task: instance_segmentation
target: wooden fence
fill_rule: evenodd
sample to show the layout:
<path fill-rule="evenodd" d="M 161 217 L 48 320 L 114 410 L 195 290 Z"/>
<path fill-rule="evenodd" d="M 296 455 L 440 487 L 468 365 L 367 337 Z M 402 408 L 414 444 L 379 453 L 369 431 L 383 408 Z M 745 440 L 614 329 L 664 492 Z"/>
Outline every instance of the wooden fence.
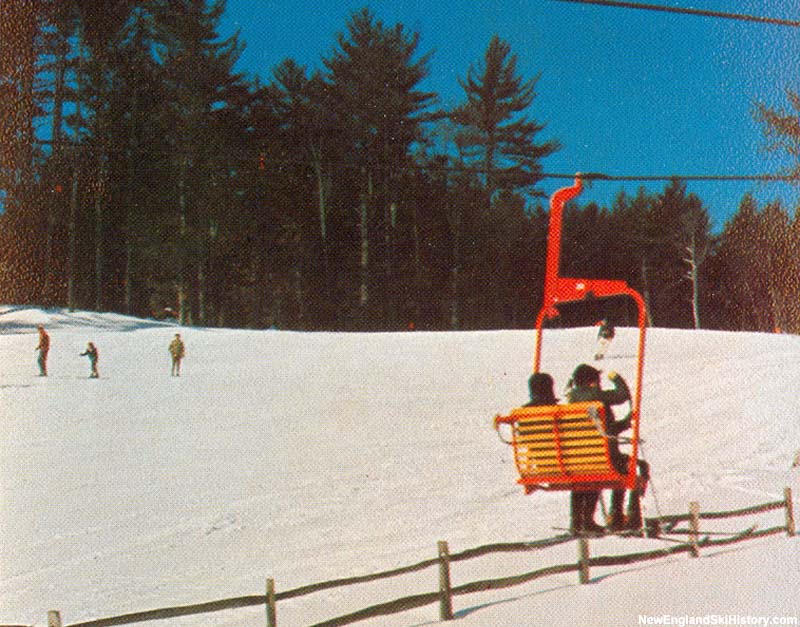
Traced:
<path fill-rule="evenodd" d="M 578 538 L 578 558 L 576 562 L 549 566 L 514 576 L 476 581 L 452 587 L 450 573 L 452 563 L 495 553 L 535 551 L 576 540 L 567 534 L 530 542 L 502 543 L 486 545 L 451 554 L 445 541 L 438 542 L 438 556 L 415 564 L 373 574 L 327 581 L 278 592 L 273 579 L 267 581 L 265 594 L 238 597 L 198 604 L 150 610 L 71 624 L 65 627 L 106 627 L 208 613 L 257 605 L 265 607 L 267 627 L 278 627 L 277 602 L 329 589 L 394 577 L 437 566 L 439 571 L 439 590 L 407 596 L 368 607 L 315 624 L 310 627 L 338 627 L 371 618 L 393 614 L 428 605 L 439 604 L 439 620 L 453 619 L 453 597 L 515 586 L 547 576 L 577 571 L 581 584 L 590 583 L 590 568 L 623 565 L 685 553 L 697 558 L 703 548 L 721 546 L 780 533 L 795 536 L 795 528 L 791 488 L 784 489 L 784 499 L 738 510 L 715 512 L 701 512 L 696 502 L 690 503 L 688 513 L 646 519 L 646 529 L 668 535 L 686 534 L 686 542 L 679 541 L 659 549 L 635 553 L 591 557 L 589 538 Z M 786 524 L 763 529 L 752 526 L 742 531 L 718 537 L 701 529 L 700 521 L 752 515 L 784 508 Z M 60 612 L 52 609 L 48 614 L 48 627 L 63 627 Z M 679 527 L 680 523 L 688 523 L 687 527 Z M 25 627 L 1 625 L 0 627 Z"/>

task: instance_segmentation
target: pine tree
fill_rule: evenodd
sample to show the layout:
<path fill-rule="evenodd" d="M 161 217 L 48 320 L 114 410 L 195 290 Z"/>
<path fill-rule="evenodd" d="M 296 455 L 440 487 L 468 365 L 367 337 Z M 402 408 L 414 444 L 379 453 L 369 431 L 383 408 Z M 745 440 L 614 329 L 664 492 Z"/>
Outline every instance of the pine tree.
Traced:
<path fill-rule="evenodd" d="M 508 239 L 502 224 L 508 215 L 491 216 L 493 212 L 503 213 L 510 207 L 506 202 L 515 191 L 535 193 L 535 184 L 540 180 L 541 160 L 559 149 L 559 143 L 553 140 L 537 143 L 536 138 L 545 126 L 529 118 L 527 112 L 535 97 L 535 87 L 539 76 L 524 81 L 517 71 L 517 55 L 512 54 L 510 45 L 495 35 L 491 40 L 481 62 L 470 67 L 465 78 L 460 83 L 466 95 L 466 102 L 451 112 L 450 117 L 460 128 L 459 144 L 465 165 L 475 168 L 481 173 L 483 211 L 474 217 L 481 223 L 477 235 L 484 244 L 474 251 L 479 263 L 479 272 L 486 274 L 481 284 L 485 299 L 482 308 L 487 316 L 483 324 L 497 324 L 504 319 L 511 304 L 503 304 L 503 293 L 508 291 L 506 284 L 513 277 L 506 276 L 501 262 L 503 255 L 493 254 L 503 248 Z"/>
<path fill-rule="evenodd" d="M 226 5 L 223 0 L 217 0 L 209 4 L 206 0 L 161 0 L 154 10 L 162 44 L 164 86 L 168 95 L 166 117 L 171 120 L 172 165 L 175 184 L 175 208 L 168 243 L 177 249 L 174 281 L 177 287 L 179 321 L 189 324 L 192 320 L 190 297 L 190 273 L 198 269 L 198 258 L 202 256 L 204 247 L 200 243 L 209 231 L 209 193 L 214 175 L 219 168 L 210 138 L 218 111 L 226 107 L 226 97 L 243 78 L 232 71 L 242 49 L 237 34 L 221 41 L 216 28 Z"/>
<path fill-rule="evenodd" d="M 652 263 L 649 242 L 649 226 L 650 216 L 655 198 L 646 192 L 645 187 L 640 187 L 635 196 L 631 197 L 621 191 L 613 202 L 608 218 L 609 222 L 608 230 L 612 235 L 609 239 L 606 252 L 608 268 L 614 271 L 606 276 L 623 279 L 642 294 L 645 304 L 648 317 L 648 324 L 652 324 L 651 312 L 652 304 L 650 270 Z"/>
<path fill-rule="evenodd" d="M 324 59 L 328 89 L 328 102 L 346 135 L 351 168 L 359 175 L 357 197 L 352 200 L 358 207 L 359 259 L 359 305 L 363 317 L 371 303 L 370 296 L 371 275 L 376 251 L 370 246 L 374 220 L 381 225 L 386 243 L 384 250 L 384 284 L 391 289 L 394 266 L 392 255 L 400 173 L 407 161 L 411 144 L 420 137 L 420 126 L 425 110 L 434 95 L 420 91 L 417 86 L 427 76 L 430 54 L 416 58 L 420 36 L 408 33 L 402 25 L 387 27 L 366 9 L 353 13 L 347 23 L 347 31 L 338 35 L 336 47 L 330 57 Z"/>
<path fill-rule="evenodd" d="M 535 88 L 539 75 L 525 82 L 518 72 L 516 55 L 512 54 L 510 45 L 496 35 L 491 39 L 481 63 L 468 69 L 466 78 L 460 81 L 468 100 L 451 114 L 452 119 L 464 128 L 468 162 L 475 162 L 483 174 L 487 196 L 490 200 L 497 190 L 531 189 L 540 178 L 542 159 L 558 150 L 560 146 L 555 139 L 536 144 L 535 138 L 545 127 L 527 117 L 526 113 L 535 98 Z"/>
<path fill-rule="evenodd" d="M 55 190 L 64 188 L 64 182 L 74 174 L 74 167 L 70 169 L 69 156 L 75 152 L 68 149 L 65 142 L 66 132 L 64 125 L 66 103 L 71 99 L 74 104 L 74 91 L 68 83 L 68 72 L 74 71 L 74 51 L 69 41 L 76 31 L 79 17 L 75 4 L 71 2 L 58 3 L 49 2 L 41 15 L 44 22 L 42 30 L 43 50 L 40 56 L 40 68 L 45 76 L 52 77 L 52 86 L 47 79 L 41 87 L 41 97 L 51 104 L 51 133 L 50 158 L 46 160 L 43 170 L 45 184 L 53 191 L 46 205 L 46 221 L 43 256 L 43 283 L 41 297 L 42 304 L 55 302 L 52 285 L 58 282 L 57 271 L 63 265 L 54 261 L 56 226 L 58 219 L 58 202 Z"/>
<path fill-rule="evenodd" d="M 273 70 L 273 79 L 267 88 L 276 127 L 269 137 L 264 137 L 265 144 L 269 142 L 277 160 L 270 167 L 270 172 L 284 180 L 283 188 L 291 192 L 282 194 L 281 204 L 286 208 L 285 226 L 296 231 L 295 244 L 291 253 L 294 294 L 299 317 L 307 315 L 306 291 L 327 303 L 332 297 L 332 282 L 330 232 L 331 224 L 331 203 L 334 163 L 344 160 L 346 152 L 342 144 L 342 133 L 331 112 L 326 100 L 324 80 L 318 72 L 308 77 L 306 68 L 287 58 Z M 302 274 L 318 277 L 317 285 L 311 289 L 303 289 L 308 277 Z M 309 268 L 309 272 L 301 273 L 302 264 Z M 325 309 L 327 305 L 318 302 L 316 308 Z M 310 207 L 316 207 L 316 215 L 311 214 Z M 312 254 L 312 250 L 319 251 L 322 255 Z"/>
<path fill-rule="evenodd" d="M 113 104 L 111 145 L 115 146 L 116 187 L 112 191 L 118 212 L 114 236 L 123 242 L 122 256 L 117 259 L 122 290 L 118 297 L 123 303 L 123 310 L 130 313 L 138 311 L 159 312 L 166 306 L 175 307 L 174 270 L 178 247 L 174 240 L 175 172 L 176 125 L 173 106 L 175 96 L 166 80 L 163 53 L 163 27 L 152 5 L 136 11 L 124 30 L 117 56 L 117 84 Z"/>
<path fill-rule="evenodd" d="M 756 103 L 754 111 L 754 119 L 761 124 L 766 141 L 766 149 L 771 152 L 777 152 L 784 153 L 793 159 L 794 163 L 780 173 L 797 178 L 800 177 L 800 116 L 800 94 L 786 88 L 786 95 L 789 102 L 789 109 L 781 107 L 772 107 L 762 103 Z"/>
<path fill-rule="evenodd" d="M 765 309 L 765 304 L 769 302 L 768 296 L 769 290 L 767 278 L 764 268 L 763 225 L 756 202 L 752 195 L 746 194 L 743 198 L 737 211 L 725 224 L 715 256 L 719 284 L 716 291 L 716 300 L 722 327 L 737 330 L 770 330 L 771 320 Z"/>
<path fill-rule="evenodd" d="M 94 308 L 101 311 L 105 298 L 104 284 L 107 208 L 109 203 L 110 161 L 112 130 L 115 121 L 113 111 L 115 93 L 119 83 L 118 51 L 126 33 L 125 28 L 132 15 L 136 13 L 139 5 L 146 4 L 147 0 L 73 0 L 82 25 L 79 29 L 79 56 L 81 76 L 76 77 L 76 83 L 80 88 L 78 94 L 86 114 L 88 142 L 92 150 L 87 197 L 87 204 L 91 204 L 93 228 L 85 230 L 93 235 L 93 262 L 91 272 L 93 276 Z M 76 227 L 73 219 L 70 223 L 70 267 L 75 267 Z M 74 308 L 75 294 L 75 276 L 69 276 L 69 298 Z M 83 60 L 83 48 L 85 46 L 88 58 Z"/>
<path fill-rule="evenodd" d="M 36 43 L 40 25 L 37 19 L 37 8 L 35 0 L 7 0 L 0 3 L 0 206 L 3 224 L 0 230 L 0 286 L 6 300 L 23 303 L 32 302 L 41 286 L 41 268 L 39 213 L 40 202 L 36 198 L 34 159 L 35 151 L 34 121 L 36 114 L 35 88 L 36 62 Z"/>
<path fill-rule="evenodd" d="M 792 279 L 792 268 L 795 262 L 793 255 L 796 251 L 791 244 L 791 235 L 790 220 L 779 201 L 766 204 L 760 215 L 760 227 L 761 253 L 759 257 L 754 257 L 750 260 L 764 273 L 767 290 L 767 298 L 764 304 L 768 312 L 768 326 L 762 330 L 771 331 L 778 329 L 790 329 L 797 323 L 793 316 L 794 303 L 798 299 L 797 286 Z"/>

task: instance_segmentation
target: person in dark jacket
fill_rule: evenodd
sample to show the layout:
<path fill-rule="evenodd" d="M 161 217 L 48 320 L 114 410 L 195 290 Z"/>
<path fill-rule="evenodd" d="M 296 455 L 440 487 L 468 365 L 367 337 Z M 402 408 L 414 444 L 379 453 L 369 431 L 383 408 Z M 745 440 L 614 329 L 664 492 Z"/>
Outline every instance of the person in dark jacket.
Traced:
<path fill-rule="evenodd" d="M 553 405 L 558 402 L 554 392 L 554 381 L 551 375 L 539 372 L 531 375 L 528 381 L 530 400 L 523 406 L 527 407 L 536 406 Z"/>
<path fill-rule="evenodd" d="M 600 371 L 586 364 L 580 364 L 573 373 L 568 394 L 569 402 L 601 401 L 605 406 L 603 430 L 609 436 L 609 449 L 612 462 L 619 473 L 627 473 L 629 457 L 620 451 L 616 436 L 631 427 L 631 417 L 616 421 L 612 407 L 629 401 L 631 397 L 629 387 L 623 378 L 615 372 L 610 372 L 608 376 L 615 388 L 603 390 L 600 383 Z M 594 515 L 601 491 L 573 493 L 573 526 L 577 532 L 601 533 L 604 529 L 594 522 Z M 610 529 L 614 531 L 642 526 L 639 505 L 641 494 L 639 490 L 632 491 L 629 503 L 629 518 L 627 522 L 623 514 L 625 490 L 612 490 L 612 496 Z M 640 474 L 645 478 L 649 477 L 649 465 L 641 459 L 638 463 Z"/>
<path fill-rule="evenodd" d="M 98 368 L 97 367 L 99 356 L 98 351 L 96 347 L 92 342 L 88 342 L 86 350 L 79 355 L 84 356 L 88 356 L 90 363 L 90 378 L 99 378 Z"/>
<path fill-rule="evenodd" d="M 523 407 L 555 405 L 560 401 L 555 395 L 554 388 L 554 380 L 550 374 L 539 372 L 531 375 L 528 382 L 530 400 Z M 575 508 L 571 499 L 571 529 L 575 529 Z M 577 533 L 576 529 L 573 533 Z"/>

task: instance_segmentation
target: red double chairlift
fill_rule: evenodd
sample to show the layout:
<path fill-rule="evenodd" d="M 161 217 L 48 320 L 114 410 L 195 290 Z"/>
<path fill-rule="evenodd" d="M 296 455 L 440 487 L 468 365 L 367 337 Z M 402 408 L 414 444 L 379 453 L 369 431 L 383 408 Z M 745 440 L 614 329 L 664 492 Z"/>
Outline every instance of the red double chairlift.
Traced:
<path fill-rule="evenodd" d="M 510 425 L 516 466 L 519 473 L 518 481 L 528 493 L 538 489 L 579 491 L 605 489 L 646 489 L 646 481 L 637 475 L 637 462 L 639 451 L 639 430 L 646 329 L 646 313 L 644 301 L 639 293 L 620 280 L 585 279 L 560 276 L 559 271 L 563 210 L 564 204 L 582 192 L 582 181 L 579 173 L 572 186 L 557 190 L 551 197 L 543 305 L 536 319 L 536 342 L 533 371 L 539 373 L 541 364 L 542 328 L 545 320 L 559 315 L 558 306 L 590 299 L 630 298 L 634 301 L 638 309 L 639 334 L 635 385 L 631 402 L 631 437 L 624 440 L 631 445 L 627 472 L 623 474 L 614 468 L 609 451 L 609 439 L 613 437 L 604 432 L 604 408 L 601 402 L 588 402 L 516 408 L 506 416 L 495 416 L 494 427 L 499 430 L 501 424 Z"/>

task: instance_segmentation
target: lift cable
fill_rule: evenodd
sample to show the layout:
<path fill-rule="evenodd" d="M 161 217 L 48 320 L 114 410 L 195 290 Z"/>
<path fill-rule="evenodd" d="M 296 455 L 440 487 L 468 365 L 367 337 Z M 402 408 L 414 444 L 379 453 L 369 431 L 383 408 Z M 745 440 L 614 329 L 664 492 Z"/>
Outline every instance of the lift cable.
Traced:
<path fill-rule="evenodd" d="M 749 181 L 772 182 L 800 182 L 800 177 L 796 175 L 783 175 L 765 174 L 743 175 L 682 175 L 678 174 L 666 175 L 611 175 L 595 172 L 573 174 L 559 173 L 543 173 L 538 175 L 542 178 L 570 179 L 579 178 L 589 181 L 669 181 L 675 179 L 683 181 Z"/>
<path fill-rule="evenodd" d="M 752 15 L 689 8 L 671 7 L 661 5 L 613 0 L 555 0 L 555 1 L 575 3 L 579 4 L 598 5 L 633 9 L 637 9 L 685 14 L 701 16 L 754 22 L 793 27 L 800 27 L 800 21 L 783 19 Z"/>
<path fill-rule="evenodd" d="M 532 173 L 537 180 L 551 179 L 561 179 L 572 180 L 577 176 L 585 181 L 633 182 L 638 181 L 646 182 L 679 180 L 683 181 L 730 182 L 740 181 L 800 183 L 800 173 L 786 174 L 668 174 L 616 175 L 599 172 L 589 172 L 567 173 L 541 171 Z M 280 169 L 285 166 L 308 166 L 308 161 L 300 158 L 274 157 L 259 153 L 249 153 L 243 156 L 239 154 L 232 156 L 218 165 L 233 170 L 242 165 L 251 164 L 251 169 L 262 171 L 264 175 L 269 175 L 274 168 Z M 402 164 L 401 168 L 410 171 L 484 174 L 486 170 L 477 166 L 437 163 L 411 163 Z M 63 138 L 59 141 L 37 139 L 33 142 L 42 145 L 53 145 L 57 143 L 83 149 L 88 153 L 121 154 L 127 152 L 122 149 L 101 149 L 97 146 L 84 144 Z M 137 151 L 137 157 L 148 156 L 152 159 L 181 156 L 181 152 L 169 153 L 165 151 L 144 149 Z M 350 169 L 361 168 L 359 164 L 338 160 L 329 160 L 327 166 L 338 169 Z M 149 168 L 163 170 L 170 166 L 150 163 Z"/>

